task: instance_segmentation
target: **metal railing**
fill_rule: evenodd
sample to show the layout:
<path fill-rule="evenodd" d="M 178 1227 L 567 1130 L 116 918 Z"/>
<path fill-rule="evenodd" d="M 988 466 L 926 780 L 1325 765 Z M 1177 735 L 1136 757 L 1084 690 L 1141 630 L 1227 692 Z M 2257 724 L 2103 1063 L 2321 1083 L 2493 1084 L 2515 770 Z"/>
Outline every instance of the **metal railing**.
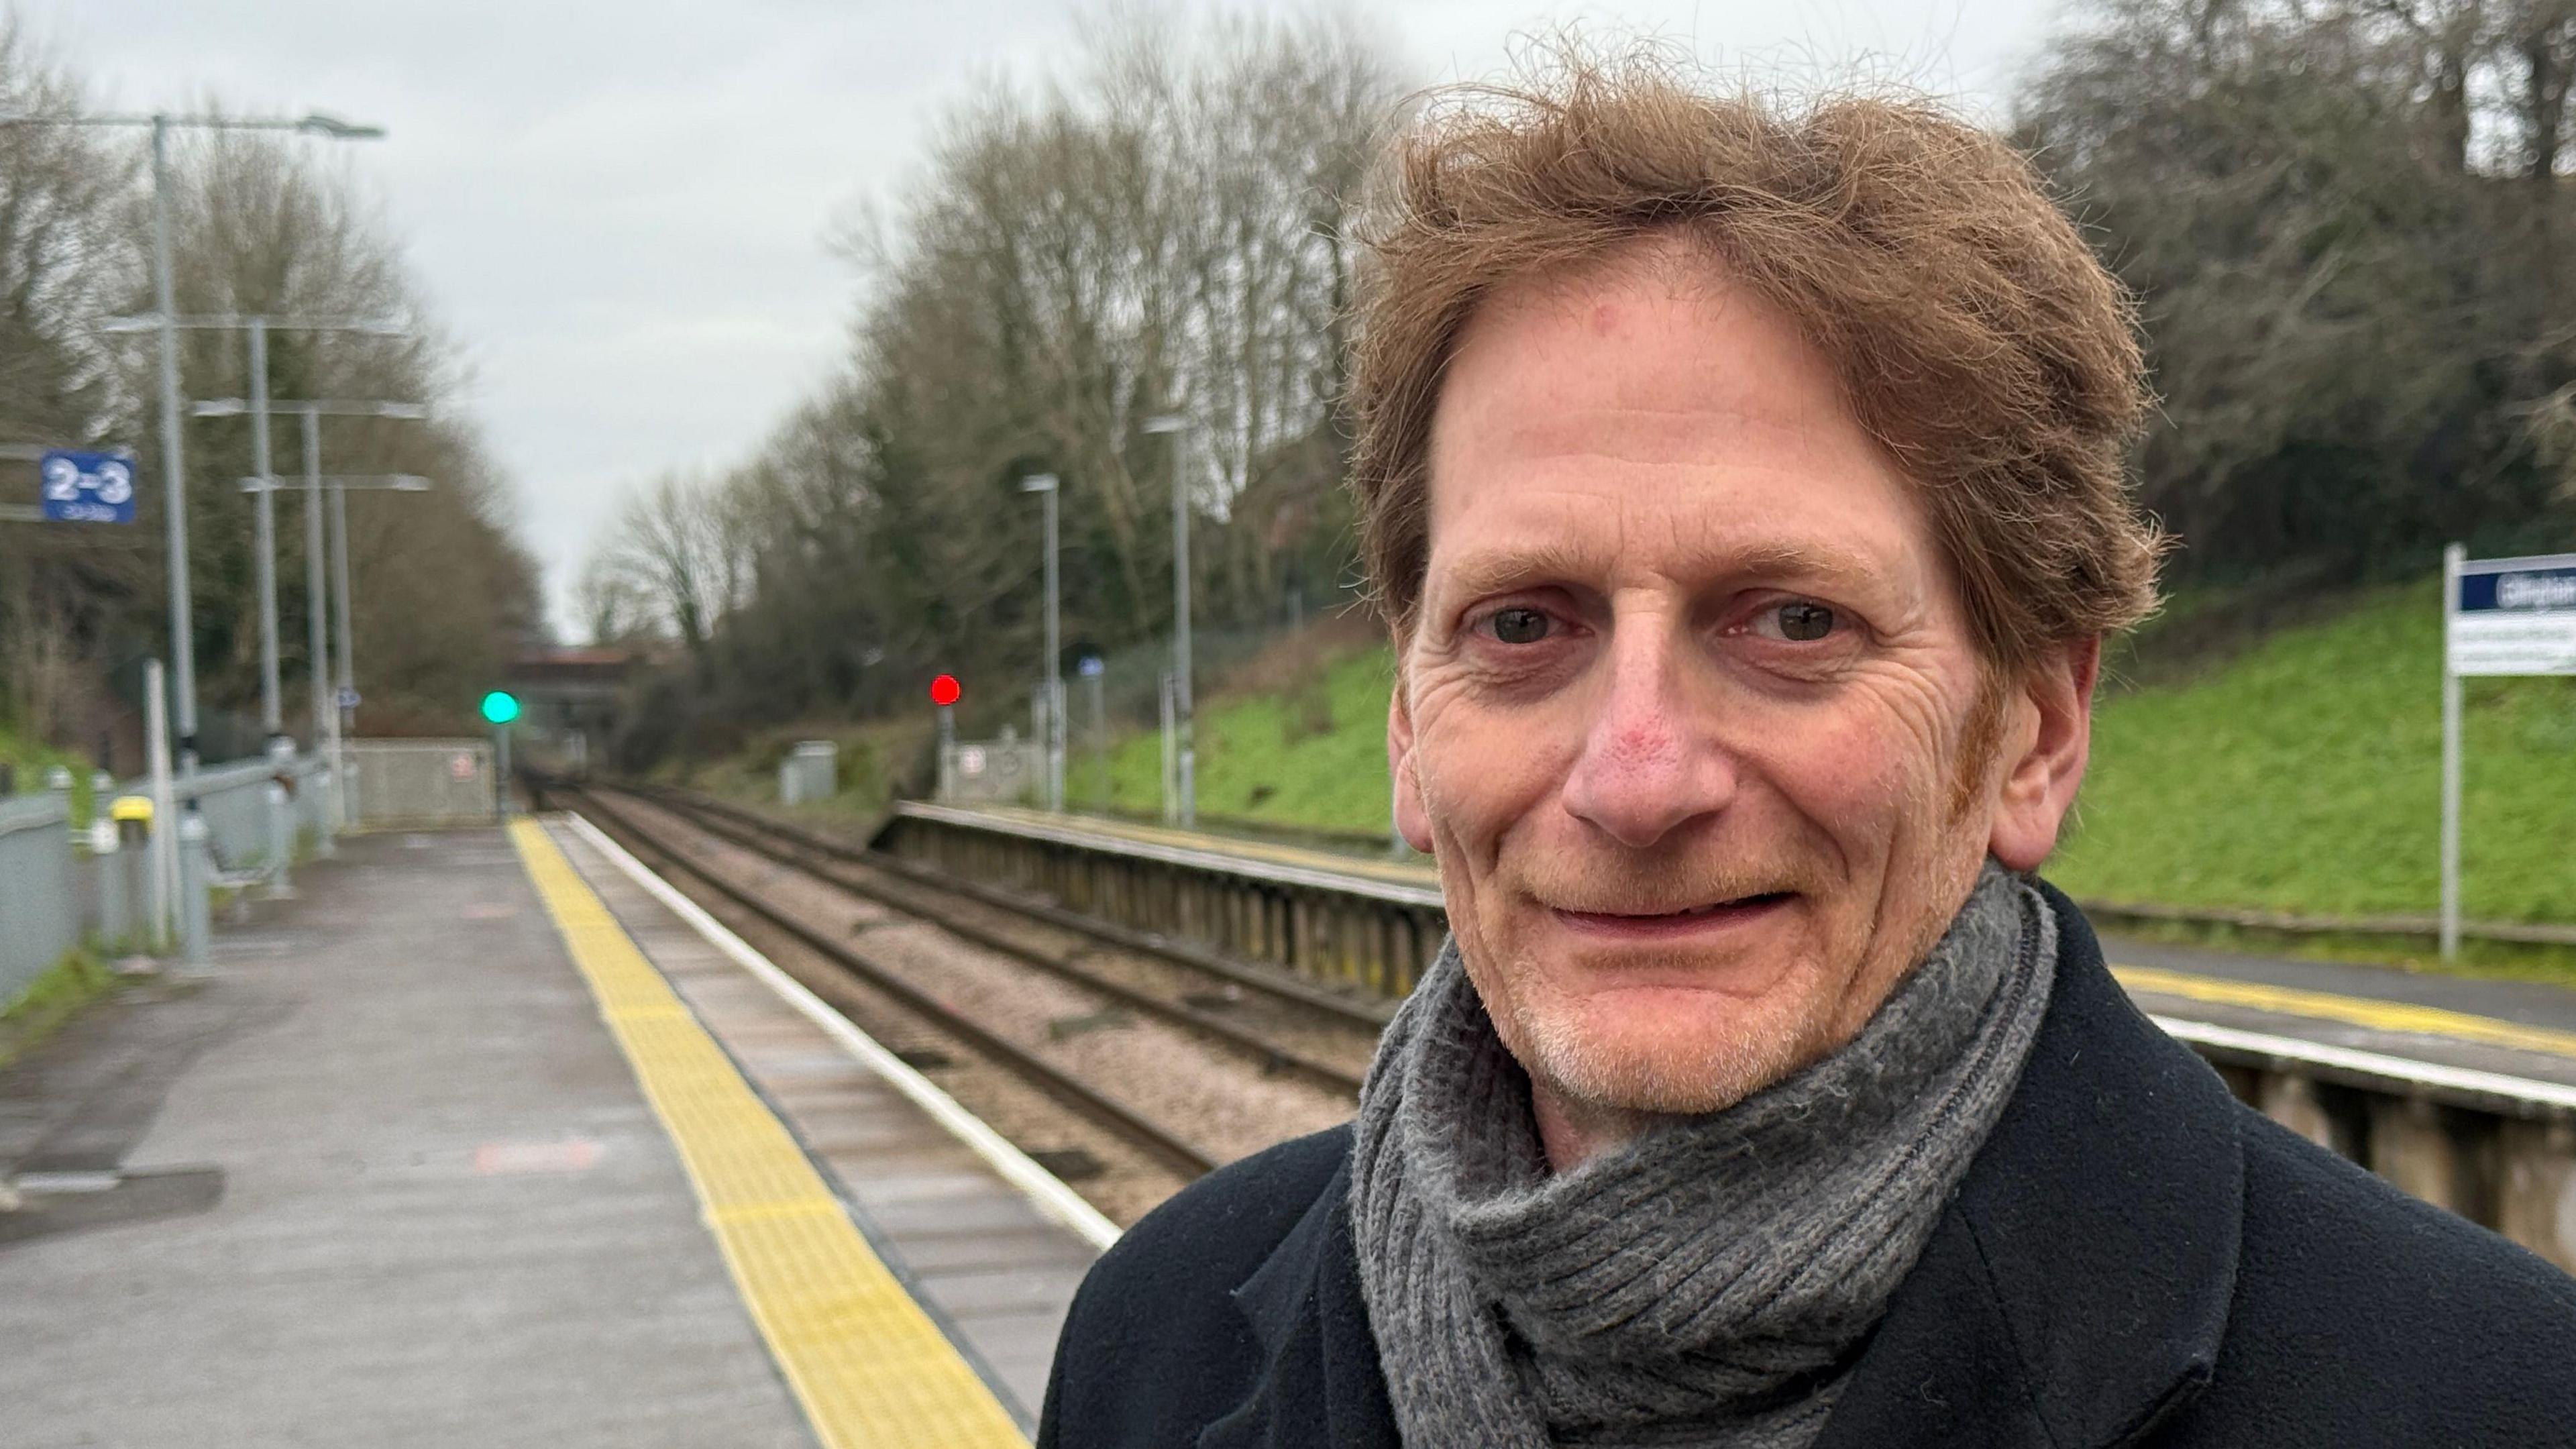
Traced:
<path fill-rule="evenodd" d="M 31 981 L 55 965 L 82 940 L 85 930 L 70 839 L 68 803 L 64 796 L 51 794 L 0 801 L 0 1005 L 15 1000 Z"/>

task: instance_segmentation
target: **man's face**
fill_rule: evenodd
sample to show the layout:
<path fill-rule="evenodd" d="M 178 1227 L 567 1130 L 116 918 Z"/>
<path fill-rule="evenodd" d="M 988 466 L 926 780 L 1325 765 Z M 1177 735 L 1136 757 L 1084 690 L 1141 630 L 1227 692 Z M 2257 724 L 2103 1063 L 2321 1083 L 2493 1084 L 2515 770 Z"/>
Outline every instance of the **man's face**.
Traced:
<path fill-rule="evenodd" d="M 1648 251 L 1587 275 L 1507 286 L 1482 307 L 1463 335 L 1444 382 L 1430 447 L 1429 560 L 1416 623 L 1403 644 L 1389 739 L 1403 833 L 1435 854 L 1464 961 L 1505 1042 L 1545 1093 L 1614 1112 L 1714 1111 L 1848 1040 L 1946 927 L 1993 843 L 2017 866 L 2037 864 L 2026 835 L 1995 832 L 1998 803 L 2047 725 L 2026 691 L 1991 684 L 1925 511 L 1892 460 L 1852 417 L 1830 367 L 1779 311 L 1721 280 L 1682 280 L 1676 253 Z M 2071 780 L 2045 821 L 2051 841 Z"/>

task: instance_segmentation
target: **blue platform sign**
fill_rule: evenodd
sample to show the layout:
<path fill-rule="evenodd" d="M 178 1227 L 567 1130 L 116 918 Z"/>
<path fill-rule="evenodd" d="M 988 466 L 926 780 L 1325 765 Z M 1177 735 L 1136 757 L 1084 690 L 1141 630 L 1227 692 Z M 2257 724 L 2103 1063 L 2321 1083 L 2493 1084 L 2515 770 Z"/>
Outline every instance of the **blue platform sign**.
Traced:
<path fill-rule="evenodd" d="M 43 518 L 50 521 L 132 524 L 135 519 L 134 463 L 131 456 L 119 453 L 54 450 L 44 453 L 38 464 Z"/>

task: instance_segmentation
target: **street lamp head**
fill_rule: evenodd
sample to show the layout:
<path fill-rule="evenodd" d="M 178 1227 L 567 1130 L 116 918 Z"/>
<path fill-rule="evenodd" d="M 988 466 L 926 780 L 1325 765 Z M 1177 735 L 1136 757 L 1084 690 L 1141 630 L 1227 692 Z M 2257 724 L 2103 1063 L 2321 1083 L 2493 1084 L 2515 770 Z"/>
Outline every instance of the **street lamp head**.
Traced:
<path fill-rule="evenodd" d="M 1188 425 L 1184 415 L 1167 413 L 1149 416 L 1142 422 L 1142 432 L 1157 435 L 1178 433 Z"/>
<path fill-rule="evenodd" d="M 323 112 L 316 111 L 308 114 L 296 122 L 296 128 L 306 133 L 336 140 L 382 139 L 386 133 L 383 127 L 351 123 Z"/>
<path fill-rule="evenodd" d="M 151 315 L 121 316 L 104 319 L 95 326 L 100 333 L 116 334 L 140 333 L 156 330 L 162 325 L 162 319 L 156 314 Z"/>
<path fill-rule="evenodd" d="M 1051 493 L 1057 490 L 1059 482 L 1057 476 L 1049 473 L 1041 473 L 1027 476 L 1021 481 L 1020 491 L 1027 493 Z"/>
<path fill-rule="evenodd" d="M 418 475 L 397 475 L 387 484 L 392 490 L 406 492 L 424 492 L 430 490 L 431 482 L 427 477 Z"/>
<path fill-rule="evenodd" d="M 189 405 L 188 412 L 191 417 L 210 418 L 242 415 L 249 411 L 248 404 L 241 399 L 217 399 L 194 402 Z"/>

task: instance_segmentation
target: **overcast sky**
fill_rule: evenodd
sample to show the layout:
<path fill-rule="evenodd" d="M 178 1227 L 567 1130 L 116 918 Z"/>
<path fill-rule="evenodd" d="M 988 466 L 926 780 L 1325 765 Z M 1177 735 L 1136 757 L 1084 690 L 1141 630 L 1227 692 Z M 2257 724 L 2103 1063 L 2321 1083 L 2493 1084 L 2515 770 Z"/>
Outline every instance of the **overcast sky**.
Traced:
<path fill-rule="evenodd" d="M 584 551 L 626 484 L 665 467 L 718 468 L 741 456 L 832 367 L 857 297 L 855 277 L 826 245 L 834 220 L 865 199 L 890 197 L 916 164 L 925 125 L 946 103 L 997 75 L 1032 80 L 1064 61 L 1080 9 L 1059 0 L 828 0 L 181 0 L 19 0 L 30 30 L 113 106 L 147 110 L 217 96 L 233 109 L 325 110 L 389 128 L 389 140 L 345 146 L 346 163 L 381 203 L 436 311 L 464 344 L 475 378 L 469 402 L 519 489 L 521 532 L 543 562 L 559 628 L 571 627 L 564 602 Z M 1817 69 L 1864 59 L 1993 113 L 2058 11 L 2060 0 L 1623 0 L 1607 4 L 1378 0 L 1362 7 L 1422 81 L 1484 77 L 1501 68 L 1514 33 L 1573 19 L 1667 36 L 1720 63 Z"/>

